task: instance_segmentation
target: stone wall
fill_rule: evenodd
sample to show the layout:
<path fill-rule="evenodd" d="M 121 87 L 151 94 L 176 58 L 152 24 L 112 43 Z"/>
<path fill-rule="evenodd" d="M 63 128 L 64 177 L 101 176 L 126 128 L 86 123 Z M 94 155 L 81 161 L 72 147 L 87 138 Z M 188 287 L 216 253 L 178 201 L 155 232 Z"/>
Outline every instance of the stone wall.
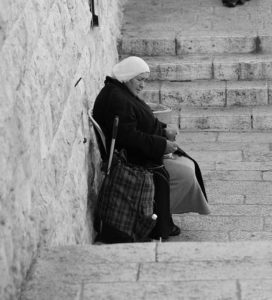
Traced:
<path fill-rule="evenodd" d="M 121 17 L 122 0 L 96 0 L 96 13 L 99 17 L 100 27 L 91 28 L 91 16 L 88 0 L 1 0 L 0 7 L 0 172 L 0 299 L 17 299 L 21 285 L 40 247 L 73 244 L 92 243 L 91 207 L 97 191 L 99 154 L 93 139 L 93 131 L 88 122 L 87 111 L 91 107 L 96 96 L 102 86 L 105 75 L 110 73 L 111 67 L 118 59 L 116 43 L 119 33 Z M 83 143 L 83 137 L 88 137 L 88 143 Z M 80 82 L 75 86 L 80 77 Z"/>

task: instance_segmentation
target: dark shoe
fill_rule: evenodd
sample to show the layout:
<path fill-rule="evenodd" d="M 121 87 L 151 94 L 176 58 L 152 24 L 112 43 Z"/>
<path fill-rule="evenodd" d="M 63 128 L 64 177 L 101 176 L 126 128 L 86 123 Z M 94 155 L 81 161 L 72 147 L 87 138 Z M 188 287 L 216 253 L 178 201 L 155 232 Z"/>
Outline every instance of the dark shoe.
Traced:
<path fill-rule="evenodd" d="M 174 224 L 172 227 L 171 232 L 170 230 L 169 236 L 176 236 L 180 234 L 181 232 L 180 228 L 176 225 Z"/>
<path fill-rule="evenodd" d="M 238 1 L 239 0 L 223 0 L 222 2 L 224 3 L 222 4 L 228 7 L 235 7 L 237 5 Z"/>

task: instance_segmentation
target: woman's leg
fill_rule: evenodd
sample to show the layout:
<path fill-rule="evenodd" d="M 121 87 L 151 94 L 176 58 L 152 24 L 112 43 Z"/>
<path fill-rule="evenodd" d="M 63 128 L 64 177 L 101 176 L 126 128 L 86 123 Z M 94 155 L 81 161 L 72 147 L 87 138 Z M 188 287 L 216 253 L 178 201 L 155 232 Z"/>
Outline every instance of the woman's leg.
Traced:
<path fill-rule="evenodd" d="M 164 164 L 169 174 L 170 178 L 170 209 L 172 214 L 176 214 L 190 212 L 196 212 L 202 214 L 209 214 L 210 212 L 208 207 L 207 202 L 199 184 L 196 177 L 195 172 L 194 162 L 186 157 L 181 156 L 181 157 L 174 155 L 173 159 L 165 159 Z"/>

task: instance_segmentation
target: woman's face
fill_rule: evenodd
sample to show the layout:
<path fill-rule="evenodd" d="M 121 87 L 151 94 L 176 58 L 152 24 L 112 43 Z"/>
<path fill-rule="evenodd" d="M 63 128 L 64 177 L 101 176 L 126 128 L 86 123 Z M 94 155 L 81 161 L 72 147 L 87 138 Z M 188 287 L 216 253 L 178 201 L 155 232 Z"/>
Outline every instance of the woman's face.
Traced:
<path fill-rule="evenodd" d="M 143 73 L 142 73 L 128 81 L 129 82 L 125 82 L 126 85 L 129 89 L 134 95 L 138 95 L 143 89 L 145 84 L 145 82 L 148 78 L 149 77 L 149 73 L 147 72 Z"/>

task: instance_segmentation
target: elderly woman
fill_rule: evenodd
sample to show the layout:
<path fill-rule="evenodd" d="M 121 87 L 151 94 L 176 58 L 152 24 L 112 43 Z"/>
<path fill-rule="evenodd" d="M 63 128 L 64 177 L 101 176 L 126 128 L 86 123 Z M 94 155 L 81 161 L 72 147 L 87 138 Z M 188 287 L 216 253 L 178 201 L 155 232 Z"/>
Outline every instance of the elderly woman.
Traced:
<path fill-rule="evenodd" d="M 186 153 L 181 150 L 175 140 L 176 132 L 167 128 L 167 125 L 159 121 L 153 114 L 149 106 L 137 96 L 143 90 L 145 82 L 148 78 L 150 73 L 149 67 L 143 59 L 133 56 L 125 59 L 114 66 L 112 73 L 112 77 L 106 77 L 105 85 L 99 94 L 95 102 L 93 110 L 93 116 L 101 127 L 106 137 L 108 149 L 110 146 L 110 141 L 114 116 L 119 115 L 119 123 L 118 134 L 116 140 L 116 149 L 126 149 L 128 157 L 128 161 L 134 163 L 144 166 L 154 165 L 163 163 L 167 171 L 165 176 L 161 176 L 167 179 L 168 188 L 162 190 L 162 182 L 158 177 L 154 178 L 155 186 L 155 202 L 159 203 L 158 216 L 161 221 L 160 228 L 153 232 L 153 237 L 157 237 L 161 236 L 164 238 L 180 234 L 180 229 L 173 223 L 171 214 L 178 214 L 190 212 L 196 212 L 200 214 L 209 214 L 206 196 L 200 170 L 196 162 L 189 157 Z"/>

